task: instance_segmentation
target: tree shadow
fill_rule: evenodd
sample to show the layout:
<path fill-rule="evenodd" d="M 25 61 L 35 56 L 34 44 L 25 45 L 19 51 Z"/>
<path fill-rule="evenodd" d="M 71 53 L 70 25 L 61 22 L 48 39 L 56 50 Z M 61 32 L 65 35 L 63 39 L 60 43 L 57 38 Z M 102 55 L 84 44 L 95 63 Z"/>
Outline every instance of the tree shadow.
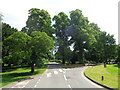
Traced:
<path fill-rule="evenodd" d="M 118 67 L 118 64 L 114 64 L 114 67 Z"/>

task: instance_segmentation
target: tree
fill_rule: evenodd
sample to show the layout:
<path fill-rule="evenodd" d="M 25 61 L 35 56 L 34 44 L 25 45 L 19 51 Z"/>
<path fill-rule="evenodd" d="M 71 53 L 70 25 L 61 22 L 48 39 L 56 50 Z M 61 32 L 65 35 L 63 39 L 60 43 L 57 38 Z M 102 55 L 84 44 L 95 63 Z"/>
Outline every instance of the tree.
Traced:
<path fill-rule="evenodd" d="M 30 51 L 28 47 L 28 44 L 31 39 L 31 37 L 26 34 L 22 32 L 18 31 L 19 32 L 16 32 L 5 39 L 3 43 L 5 46 L 7 53 L 8 54 L 3 57 L 3 62 L 9 64 L 10 65 L 11 64 L 15 64 L 13 65 L 17 64 L 20 64 L 26 57 L 26 55 L 28 60 L 30 58 L 28 58 L 30 55 L 29 51 L 30 53 Z"/>
<path fill-rule="evenodd" d="M 13 28 L 8 24 L 4 23 L 2 23 L 2 58 L 3 58 L 9 54 L 9 49 L 11 48 L 7 47 L 6 46 L 5 44 L 4 46 L 5 39 L 14 33 L 17 32 L 17 29 Z M 4 67 L 4 63 L 3 61 L 3 65 Z"/>
<path fill-rule="evenodd" d="M 0 12 L 0 65 L 2 62 L 2 18 L 3 16 Z"/>
<path fill-rule="evenodd" d="M 83 61 L 85 50 L 89 48 L 91 44 L 92 45 L 95 41 L 96 42 L 95 38 L 89 26 L 89 22 L 87 18 L 83 16 L 82 11 L 78 9 L 71 11 L 70 14 L 70 27 L 67 29 L 71 30 L 69 32 L 71 33 L 69 33 L 71 36 L 72 37 L 71 40 L 74 44 L 74 53 L 75 51 L 78 55 L 77 59 L 78 58 L 80 63 L 83 62 Z"/>
<path fill-rule="evenodd" d="M 31 62 L 30 60 L 31 66 L 31 71 L 33 74 L 34 70 L 34 64 L 37 64 L 37 60 L 41 60 L 41 58 L 46 56 L 47 54 L 48 53 L 52 51 L 54 46 L 54 43 L 51 37 L 49 36 L 44 32 L 35 31 L 31 33 L 31 36 L 32 38 L 30 42 L 31 56 L 30 55 Z"/>
<path fill-rule="evenodd" d="M 38 31 L 45 32 L 50 36 L 52 36 L 53 32 L 53 30 L 51 26 L 51 18 L 48 12 L 44 10 L 42 10 L 35 8 L 33 8 L 29 10 L 29 14 L 28 18 L 26 22 L 26 26 L 24 27 L 23 27 L 22 31 L 28 34 L 29 36 L 32 32 L 33 31 Z"/>
<path fill-rule="evenodd" d="M 55 21 L 55 24 L 53 26 L 55 30 L 56 37 L 58 46 L 60 46 L 58 48 L 58 52 L 60 56 L 58 57 L 61 57 L 63 65 L 65 63 L 65 59 L 66 57 L 65 53 L 66 51 L 64 50 L 68 48 L 68 39 L 67 28 L 69 25 L 70 24 L 68 16 L 63 12 L 60 12 L 59 14 L 53 17 L 53 21 Z"/>
<path fill-rule="evenodd" d="M 117 53 L 118 57 L 117 58 L 118 66 L 120 69 L 120 45 L 118 45 L 117 48 Z"/>
<path fill-rule="evenodd" d="M 41 59 L 43 56 L 46 57 L 46 54 L 50 52 L 53 48 L 54 47 L 54 43 L 51 37 L 49 36 L 44 32 L 35 31 L 31 33 L 31 36 L 28 35 L 23 32 L 19 31 L 20 32 L 17 32 L 13 34 L 7 38 L 5 40 L 4 44 L 7 48 L 8 47 L 9 50 L 8 55 L 3 58 L 3 60 L 5 63 L 17 65 L 15 64 L 20 64 L 25 61 L 22 61 L 27 59 L 27 61 L 26 62 L 30 64 L 31 68 L 31 71 L 33 74 L 34 70 L 34 64 L 37 64 L 39 59 L 40 62 L 39 63 L 43 62 L 42 61 L 42 59 Z"/>
<path fill-rule="evenodd" d="M 2 23 L 2 41 L 4 41 L 4 39 L 13 34 L 13 33 L 19 31 L 17 29 L 13 28 L 8 24 L 4 23 Z"/>

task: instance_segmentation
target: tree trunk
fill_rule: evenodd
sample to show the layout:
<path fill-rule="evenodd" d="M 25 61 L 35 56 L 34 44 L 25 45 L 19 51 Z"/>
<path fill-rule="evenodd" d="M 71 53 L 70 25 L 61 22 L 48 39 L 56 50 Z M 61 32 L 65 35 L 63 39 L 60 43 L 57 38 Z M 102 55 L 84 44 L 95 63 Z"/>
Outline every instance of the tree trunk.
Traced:
<path fill-rule="evenodd" d="M 71 60 L 72 64 L 75 64 L 75 60 Z"/>
<path fill-rule="evenodd" d="M 11 67 L 11 64 L 8 64 L 8 67 Z"/>
<path fill-rule="evenodd" d="M 118 62 L 118 68 L 120 68 L 120 62 Z"/>
<path fill-rule="evenodd" d="M 65 59 L 63 57 L 62 64 L 65 64 Z"/>
<path fill-rule="evenodd" d="M 31 73 L 34 73 L 34 63 L 32 63 L 31 66 Z"/>
<path fill-rule="evenodd" d="M 4 67 L 4 63 L 2 63 L 2 67 Z"/>
<path fill-rule="evenodd" d="M 107 66 L 105 61 L 104 64 L 104 68 L 108 67 Z"/>

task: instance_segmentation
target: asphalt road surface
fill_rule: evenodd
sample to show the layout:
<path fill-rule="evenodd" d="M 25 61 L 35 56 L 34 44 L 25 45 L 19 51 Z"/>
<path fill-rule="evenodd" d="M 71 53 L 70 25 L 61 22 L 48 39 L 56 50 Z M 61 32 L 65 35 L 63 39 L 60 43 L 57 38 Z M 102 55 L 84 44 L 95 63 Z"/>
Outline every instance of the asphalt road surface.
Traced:
<path fill-rule="evenodd" d="M 77 68 L 62 68 L 59 66 L 60 65 L 54 62 L 51 62 L 48 68 L 43 74 L 35 76 L 29 79 L 21 81 L 16 83 L 10 87 L 8 88 L 71 88 L 69 89 L 76 88 L 104 88 L 92 82 L 86 78 L 83 74 L 84 69 L 88 68 L 85 66 Z"/>

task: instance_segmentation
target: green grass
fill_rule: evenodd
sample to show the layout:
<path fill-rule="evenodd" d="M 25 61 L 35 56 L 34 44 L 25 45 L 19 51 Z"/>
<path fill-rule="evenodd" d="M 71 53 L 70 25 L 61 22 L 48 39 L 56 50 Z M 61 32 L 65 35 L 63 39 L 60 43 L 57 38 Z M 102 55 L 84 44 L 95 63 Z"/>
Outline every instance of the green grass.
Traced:
<path fill-rule="evenodd" d="M 47 66 L 46 64 L 45 66 L 44 66 L 41 68 L 36 68 L 35 66 L 35 72 L 34 73 L 30 73 L 31 69 L 30 67 L 21 68 L 13 69 L 9 69 L 5 72 L 1 73 L 0 74 L 2 74 L 2 83 L 0 83 L 1 88 L 2 87 L 11 83 L 25 78 L 39 74 L 41 74 L 46 70 Z"/>
<path fill-rule="evenodd" d="M 61 64 L 61 67 L 64 68 L 74 68 L 84 66 L 84 64 L 70 64 L 66 65 L 68 64 L 64 65 L 66 64 Z"/>
<path fill-rule="evenodd" d="M 113 88 L 118 88 L 118 68 L 116 64 L 112 65 L 107 65 L 107 68 L 103 68 L 105 67 L 102 65 L 91 67 L 90 67 L 85 70 L 85 74 L 90 78 L 100 83 L 110 87 Z M 102 82 L 101 77 L 104 76 L 104 80 Z"/>

